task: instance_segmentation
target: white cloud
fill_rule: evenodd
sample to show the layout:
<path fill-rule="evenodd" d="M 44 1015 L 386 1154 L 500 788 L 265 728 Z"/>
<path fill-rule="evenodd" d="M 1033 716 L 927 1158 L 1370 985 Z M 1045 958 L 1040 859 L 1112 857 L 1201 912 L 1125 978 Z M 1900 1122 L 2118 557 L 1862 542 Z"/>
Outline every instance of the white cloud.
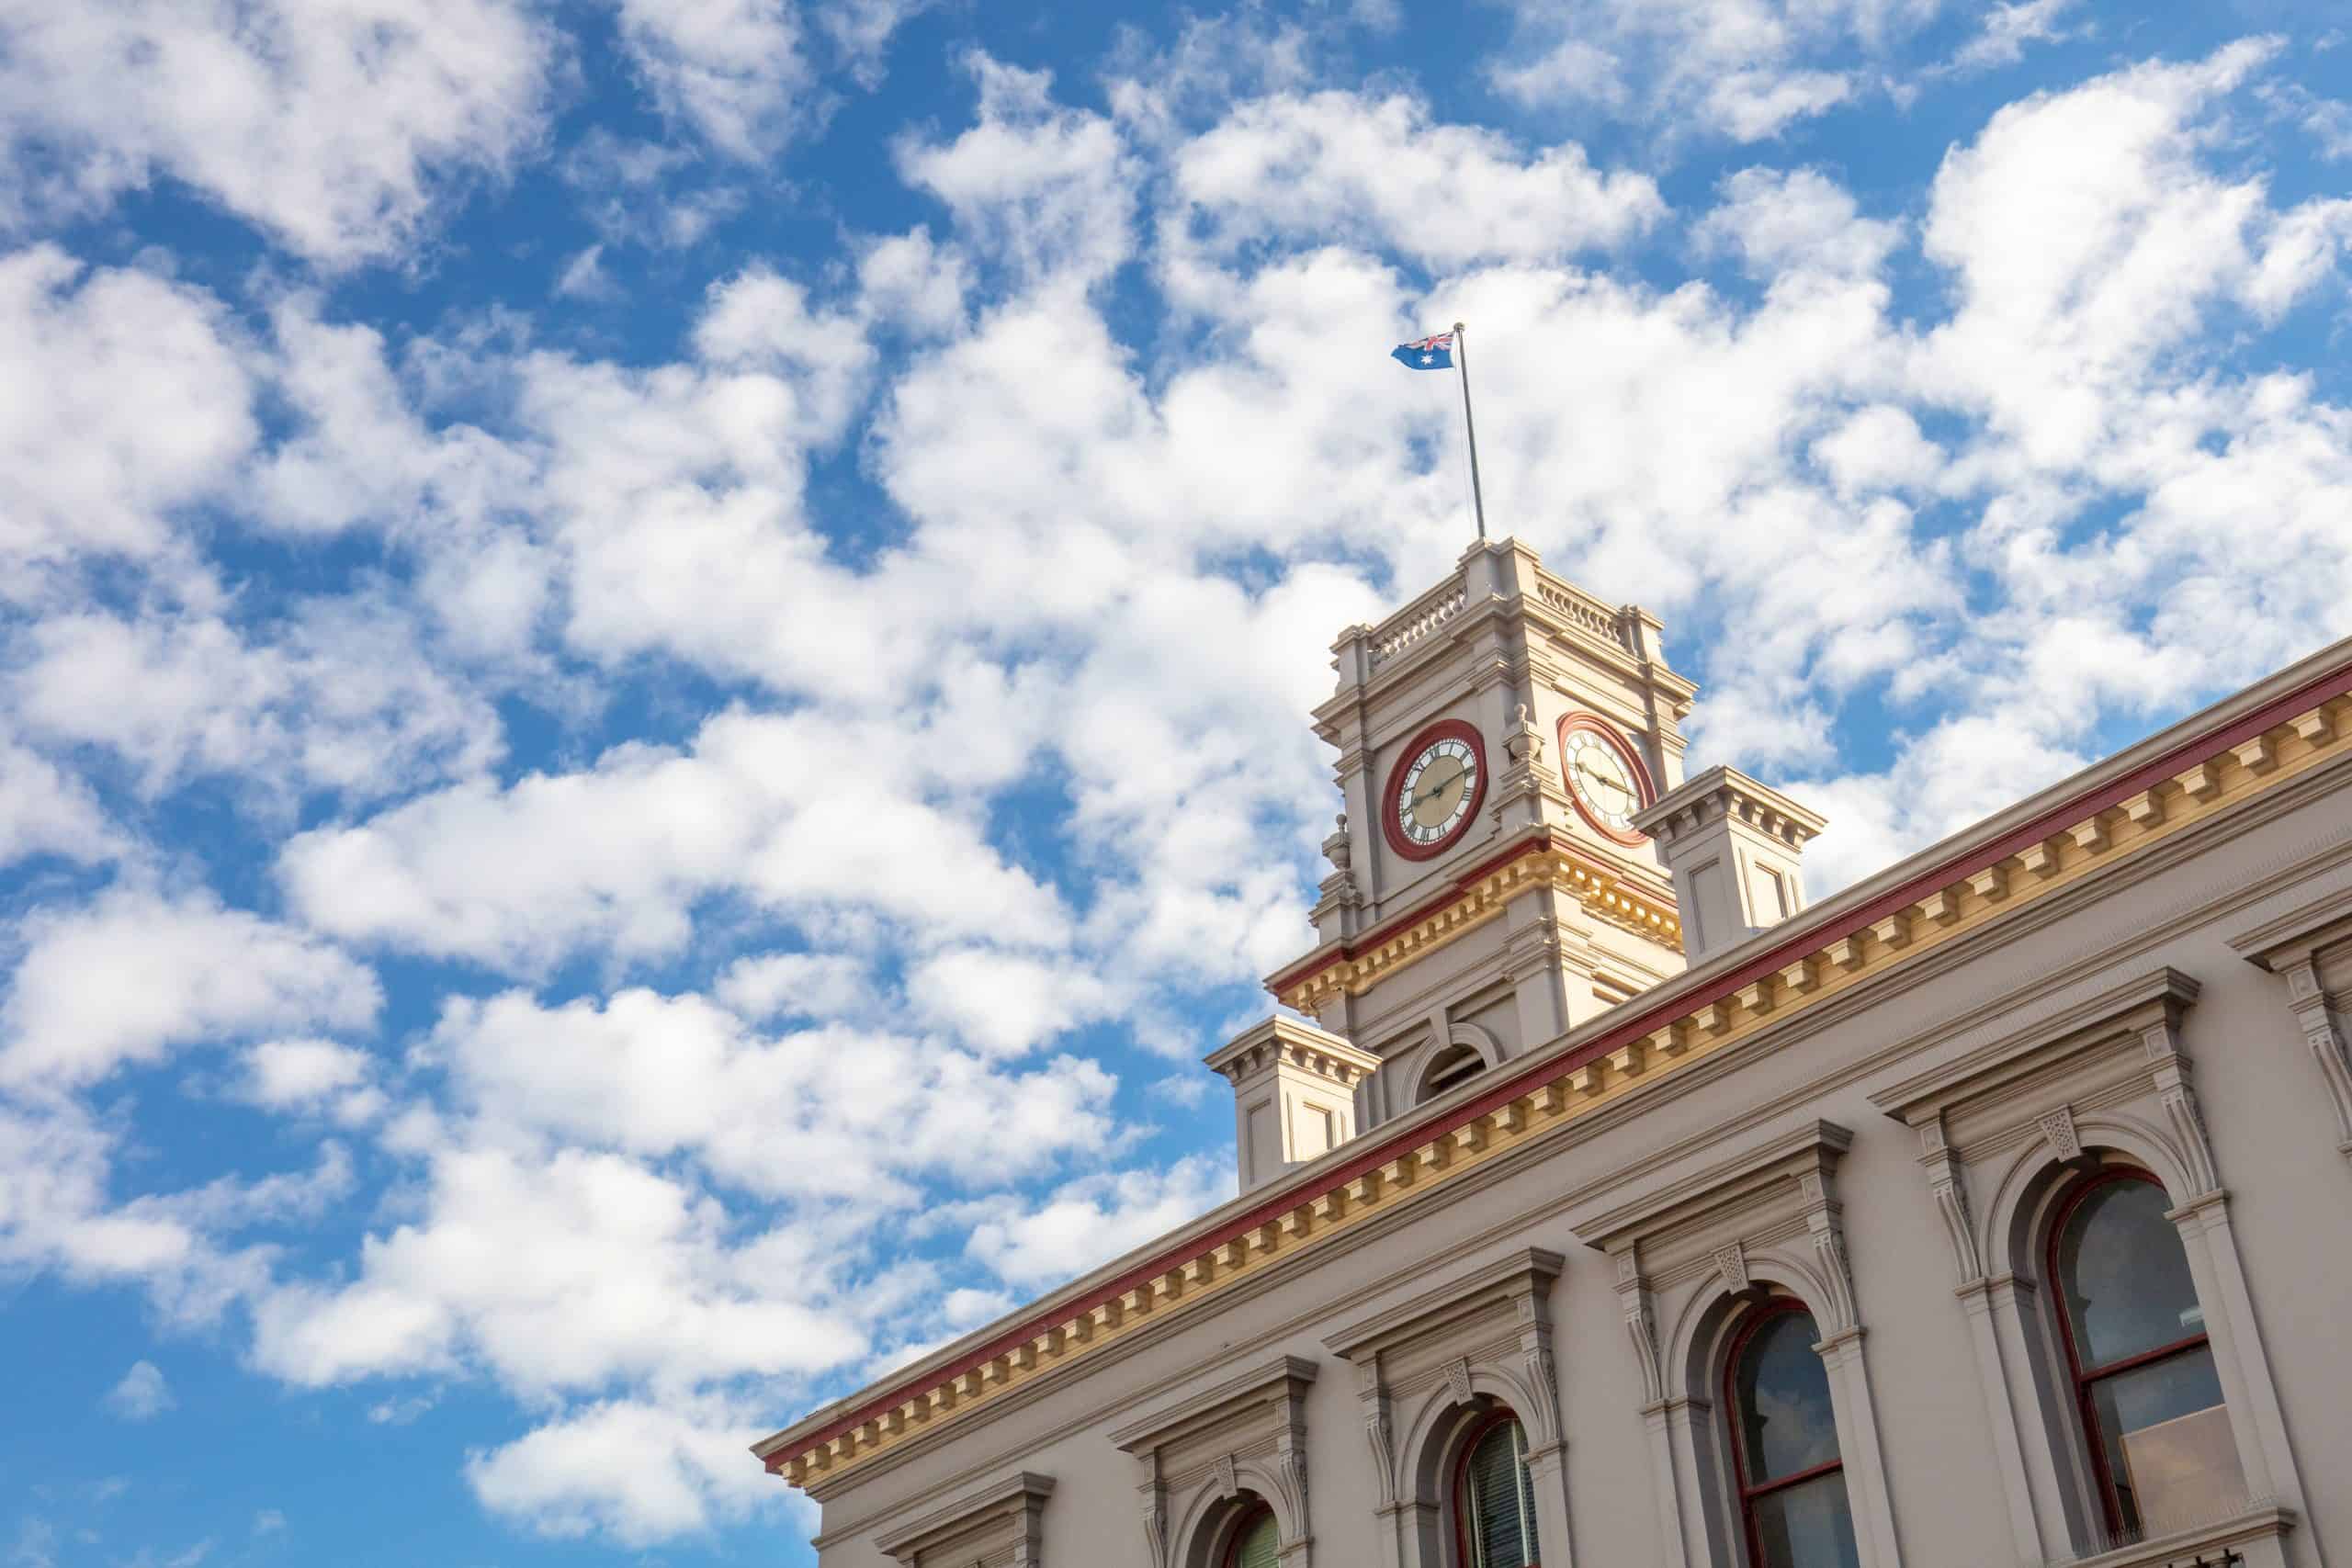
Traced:
<path fill-rule="evenodd" d="M 833 1275 L 808 1232 L 787 1227 L 744 1235 L 713 1197 L 627 1156 L 576 1149 L 528 1154 L 481 1145 L 446 1144 L 432 1156 L 424 1217 L 368 1239 L 356 1278 L 339 1284 L 288 1283 L 254 1305 L 255 1359 L 275 1375 L 309 1387 L 389 1374 L 450 1371 L 469 1362 L 488 1367 L 506 1386 L 535 1397 L 563 1390 L 595 1390 L 624 1377 L 682 1389 L 712 1378 L 824 1370 L 863 1353 L 862 1329 L 825 1295 Z"/>
<path fill-rule="evenodd" d="M 548 1135 L 567 1145 L 616 1148 L 650 1159 L 693 1153 L 727 1184 L 767 1194 L 824 1194 L 897 1202 L 912 1193 L 905 1179 L 944 1172 L 968 1179 L 1010 1179 L 1069 1153 L 1096 1153 L 1107 1144 L 1112 1079 L 1098 1067 L 1062 1057 L 1016 1076 L 943 1042 L 827 1025 L 763 1036 L 701 998 L 628 989 L 597 1007 L 582 1001 L 549 1010 L 514 991 L 481 1003 L 451 1001 L 433 1036 L 435 1054 L 451 1075 L 458 1101 L 497 1126 Z"/>
<path fill-rule="evenodd" d="M 584 247 L 566 262 L 554 285 L 553 292 L 558 298 L 575 299 L 589 303 L 608 303 L 620 299 L 624 293 L 602 265 L 603 243 Z"/>
<path fill-rule="evenodd" d="M 1705 216 L 1692 232 L 1702 248 L 1724 247 L 1736 252 L 1752 276 L 1770 281 L 1815 270 L 1841 276 L 1875 276 L 1902 236 L 1900 224 L 1861 219 L 1851 195 L 1815 170 L 1780 171 L 1758 167 L 1739 171 L 1723 182 L 1723 203 Z"/>
<path fill-rule="evenodd" d="M 801 20 L 790 0 L 617 0 L 619 37 L 643 87 L 664 118 L 691 128 L 720 152 L 746 160 L 772 154 L 813 115 L 814 73 L 803 51 Z"/>
<path fill-rule="evenodd" d="M 1135 167 L 1114 123 L 1105 117 L 1063 107 L 1052 99 L 1050 73 L 1023 71 L 975 51 L 965 62 L 978 86 L 978 123 L 945 145 L 909 140 L 899 144 L 898 162 L 903 179 L 945 201 L 967 241 L 1030 273 L 1061 272 L 1087 281 L 1102 276 L 1127 257 L 1133 245 Z"/>
<path fill-rule="evenodd" d="M 381 998 L 375 976 L 326 942 L 202 897 L 170 897 L 131 888 L 107 893 L 85 908 L 38 918 L 27 924 L 28 943 L 0 1010 L 0 1081 L 17 1085 L 87 1083 L 124 1065 L 156 1060 L 176 1046 L 244 1034 L 315 1025 L 357 1027 L 371 1024 Z M 127 974 L 140 976 L 137 986 L 121 983 Z"/>
<path fill-rule="evenodd" d="M 1996 428 L 2037 464 L 2079 463 L 2104 433 L 2110 400 L 2137 386 L 2165 349 L 2194 332 L 2214 300 L 2245 292 L 2257 275 L 2250 240 L 2265 199 L 2259 181 L 2225 182 L 2201 163 L 2199 121 L 2213 98 L 2239 85 L 2270 51 L 2270 45 L 2245 42 L 2193 65 L 2141 65 L 2059 95 L 2040 95 L 2000 110 L 1975 142 L 1951 151 L 1936 177 L 1925 235 L 1927 254 L 1956 273 L 1962 308 L 1929 337 L 1928 384 L 1982 402 Z"/>
<path fill-rule="evenodd" d="M 1697 128 L 1746 143 L 1770 140 L 1796 123 L 1855 98 L 1874 78 L 1870 63 L 1936 16 L 1941 0 L 1513 0 L 1517 27 L 1513 48 L 1487 62 L 1487 75 L 1499 91 L 1528 107 L 1569 107 L 1648 123 L 1670 140 Z"/>
<path fill-rule="evenodd" d="M 557 43 L 537 9 L 506 0 L 344 0 L 329 5 L 266 0 L 188 5 L 167 0 L 92 0 L 71 6 L 12 0 L 0 6 L 0 215 L 23 221 L 83 211 L 168 175 L 262 228 L 295 253 L 334 266 L 395 253 L 419 232 L 443 192 L 470 177 L 503 175 L 537 139 Z"/>
<path fill-rule="evenodd" d="M 859 259 L 858 269 L 861 299 L 880 323 L 915 333 L 948 333 L 962 324 L 972 283 L 965 260 L 956 248 L 935 243 L 927 228 L 920 228 L 873 243 Z"/>
<path fill-rule="evenodd" d="M 1192 1154 L 1161 1169 L 1147 1168 L 1085 1178 L 1061 1188 L 1036 1209 L 981 1219 L 969 1232 L 966 1252 L 1009 1283 L 1035 1293 L 1082 1272 L 1167 1232 L 1235 1195 L 1235 1180 L 1229 1158 Z"/>
<path fill-rule="evenodd" d="M 1243 103 L 1218 125 L 1177 149 L 1171 175 L 1182 209 L 1170 217 L 1174 225 L 1206 229 L 1205 242 L 1224 251 L 1274 237 L 1320 243 L 1375 244 L 1439 266 L 1487 258 L 1544 260 L 1592 247 L 1618 246 L 1653 226 L 1666 212 L 1656 186 L 1645 175 L 1595 172 L 1580 147 L 1569 142 L 1527 157 L 1505 137 L 1482 128 L 1432 122 L 1426 104 L 1402 95 L 1377 99 L 1329 91 Z"/>
<path fill-rule="evenodd" d="M 87 785 L 27 748 L 0 741 L 0 868 L 36 854 L 51 853 L 86 863 L 101 862 L 120 853 L 125 846 Z"/>
<path fill-rule="evenodd" d="M 249 1102 L 271 1111 L 300 1112 L 328 1111 L 339 1122 L 349 1127 L 374 1120 L 388 1105 L 387 1096 L 374 1085 L 375 1060 L 364 1051 L 322 1039 L 300 1038 L 266 1041 L 248 1048 L 243 1055 L 244 1072 L 239 1093 Z"/>
<path fill-rule="evenodd" d="M 883 74 L 883 60 L 889 39 L 898 29 L 933 4 L 933 0 L 826 0 L 813 10 L 815 24 L 830 38 L 861 86 L 870 90 L 879 86 Z"/>
<path fill-rule="evenodd" d="M 125 1420 L 142 1423 L 175 1407 L 177 1402 L 160 1370 L 151 1362 L 143 1359 L 135 1362 L 107 1393 L 105 1402 L 109 1410 Z"/>
<path fill-rule="evenodd" d="M 963 947 L 926 959 L 908 978 L 909 992 L 917 1008 L 990 1055 L 1027 1053 L 1084 1021 L 1111 1010 L 1114 994 L 1102 980 L 1069 961 L 1053 963 L 1021 954 Z"/>
<path fill-rule="evenodd" d="M 280 1509 L 269 1508 L 255 1511 L 251 1532 L 257 1537 L 284 1533 L 287 1527 L 286 1516 Z"/>
<path fill-rule="evenodd" d="M 486 1508 L 544 1535 L 567 1538 L 603 1533 L 637 1546 L 700 1533 L 718 1521 L 735 1522 L 780 1505 L 782 1490 L 745 1456 L 747 1448 L 769 1430 L 741 1411 L 710 1400 L 668 1406 L 625 1399 L 577 1407 L 509 1444 L 469 1455 L 467 1481 Z"/>
<path fill-rule="evenodd" d="M 1951 64 L 1959 71 L 1981 70 L 2014 64 L 2023 58 L 2028 44 L 2056 41 L 2070 36 L 2060 23 L 2066 13 L 2074 9 L 2077 0 L 2004 0 L 1984 12 L 1979 33 L 1956 53 Z"/>
<path fill-rule="evenodd" d="M 309 919 L 330 932 L 532 971 L 590 942 L 630 957 L 669 953 L 685 940 L 697 900 L 729 891 L 786 914 L 842 908 L 869 910 L 944 941 L 965 935 L 1053 943 L 1066 926 L 1055 895 L 990 849 L 976 823 L 925 798 L 937 786 L 916 772 L 926 753 L 894 729 L 736 711 L 711 718 L 688 751 L 624 745 L 580 773 L 527 775 L 504 789 L 473 782 L 415 799 L 354 827 L 319 829 L 288 840 L 278 867 L 289 893 Z"/>
<path fill-rule="evenodd" d="M 1867 491 L 1926 487 L 1936 479 L 1947 459 L 1942 450 L 1926 438 L 1915 418 L 1904 409 L 1878 403 L 1862 409 L 1813 444 L 1812 454 L 1841 495 L 1851 496 Z"/>
<path fill-rule="evenodd" d="M 184 558 L 169 525 L 172 512 L 221 492 L 255 435 L 248 375 L 214 301 L 197 291 L 135 271 L 85 268 L 57 248 L 42 245 L 0 257 L 0 356 L 13 370 L 0 384 L 0 599 L 37 601 L 66 586 L 54 574 L 77 558 Z"/>
<path fill-rule="evenodd" d="M 262 795 L 299 794 L 304 786 L 366 800 L 447 776 L 478 773 L 503 753 L 502 726 L 488 701 L 432 665 L 421 632 L 401 610 L 355 594 L 302 603 L 274 640 L 255 641 L 217 616 L 152 611 L 135 619 L 107 614 L 58 614 L 33 626 L 24 638 L 28 658 L 10 678 L 17 715 L 34 733 L 52 740 L 104 745 L 122 754 L 149 793 L 162 792 L 193 774 L 229 774 Z"/>
<path fill-rule="evenodd" d="M 750 1022 L 795 1018 L 831 1019 L 871 1013 L 876 1001 L 862 961 L 843 955 L 793 953 L 742 957 L 730 964 L 714 986 L 716 998 Z"/>

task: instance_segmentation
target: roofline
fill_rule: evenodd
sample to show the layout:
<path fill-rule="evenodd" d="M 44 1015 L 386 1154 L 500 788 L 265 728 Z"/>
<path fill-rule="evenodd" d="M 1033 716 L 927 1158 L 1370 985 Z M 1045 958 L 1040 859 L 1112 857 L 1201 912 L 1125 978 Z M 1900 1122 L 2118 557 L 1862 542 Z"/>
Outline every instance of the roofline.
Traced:
<path fill-rule="evenodd" d="M 781 1469 L 790 1452 L 831 1440 L 932 1387 L 973 1371 L 1044 1334 L 1086 1308 L 1136 1288 L 1205 1248 L 1234 1240 L 1325 1190 L 1333 1190 L 1446 1132 L 1505 1107 L 1533 1086 L 1652 1032 L 1662 1023 L 1724 998 L 1802 955 L 1907 907 L 1958 877 L 2000 861 L 2181 772 L 2188 752 L 2210 753 L 2243 743 L 2301 711 L 2352 690 L 2352 638 L 2346 637 L 1927 849 L 1637 996 L 1522 1057 L 1475 1097 L 1399 1117 L 1294 1174 L 1261 1187 L 1029 1304 L 1018 1314 L 969 1334 L 892 1377 L 831 1403 L 752 1447 L 771 1470 Z"/>

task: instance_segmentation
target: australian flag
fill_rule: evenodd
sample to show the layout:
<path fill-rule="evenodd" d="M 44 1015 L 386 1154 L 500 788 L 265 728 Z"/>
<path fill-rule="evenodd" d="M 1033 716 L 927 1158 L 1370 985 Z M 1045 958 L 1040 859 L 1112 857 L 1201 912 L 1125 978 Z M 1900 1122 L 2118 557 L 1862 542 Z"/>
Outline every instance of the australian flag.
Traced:
<path fill-rule="evenodd" d="M 1453 367 L 1453 334 L 1450 332 L 1399 344 L 1395 350 L 1392 356 L 1410 368 L 1420 369 L 1451 370 Z"/>

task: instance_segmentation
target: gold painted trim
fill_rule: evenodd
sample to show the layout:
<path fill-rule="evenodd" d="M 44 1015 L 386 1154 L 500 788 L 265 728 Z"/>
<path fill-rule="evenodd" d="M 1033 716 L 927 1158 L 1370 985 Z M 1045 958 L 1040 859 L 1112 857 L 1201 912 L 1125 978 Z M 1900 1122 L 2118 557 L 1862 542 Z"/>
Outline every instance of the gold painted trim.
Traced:
<path fill-rule="evenodd" d="M 1593 866 L 1568 850 L 1555 847 L 1524 854 L 1501 864 L 1421 919 L 1363 952 L 1329 964 L 1276 995 L 1282 1005 L 1313 1017 L 1336 994 L 1359 995 L 1382 980 L 1498 917 L 1511 900 L 1530 890 L 1555 889 L 1567 892 L 1593 917 L 1679 950 L 1681 926 L 1670 902 L 1636 893 L 1621 879 Z"/>

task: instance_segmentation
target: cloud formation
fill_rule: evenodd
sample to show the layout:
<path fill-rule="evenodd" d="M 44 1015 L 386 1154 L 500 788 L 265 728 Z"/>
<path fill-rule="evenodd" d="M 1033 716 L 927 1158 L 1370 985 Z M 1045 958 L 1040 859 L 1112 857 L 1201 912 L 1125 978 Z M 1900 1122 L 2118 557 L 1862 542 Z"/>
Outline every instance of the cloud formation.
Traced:
<path fill-rule="evenodd" d="M 0 5 L 9 220 L 33 239 L 0 257 L 0 880 L 17 933 L 0 966 L 0 1269 L 142 1294 L 163 1333 L 202 1327 L 277 1398 L 361 1386 L 372 1424 L 417 1423 L 461 1392 L 504 1400 L 505 1429 L 445 1459 L 500 1527 L 643 1548 L 718 1533 L 785 1506 L 741 1450 L 752 1437 L 1231 1195 L 1223 1091 L 1180 1067 L 1265 1003 L 1256 978 L 1299 952 L 1336 796 L 1306 715 L 1329 693 L 1329 639 L 1451 568 L 1467 532 L 1453 384 L 1384 365 L 1385 344 L 1460 318 L 1473 324 L 1488 514 L 1571 577 L 1659 613 L 1702 692 L 1694 755 L 1754 767 L 1834 819 L 1809 861 L 1816 896 L 2010 801 L 2181 709 L 2352 628 L 2352 392 L 2308 347 L 2342 321 L 2352 203 L 2324 179 L 2245 152 L 2254 124 L 2324 142 L 2328 109 L 2273 39 L 2034 76 L 1942 141 L 1858 156 L 1822 136 L 1905 95 L 2007 83 L 2092 21 L 2061 5 L 1527 2 L 1487 72 L 1513 122 L 1349 62 L 1353 27 L 1216 22 L 1049 67 L 1017 39 L 903 0 L 616 4 L 605 59 L 565 12 L 441 0 L 432 36 L 368 7 Z M 857 188 L 808 171 L 903 39 L 938 28 L 920 102 L 876 106 Z M 193 196 L 242 237 L 216 254 L 74 230 Z M 184 62 L 215 55 L 252 96 L 202 115 Z M 126 1417 L 169 1401 L 154 1351 L 108 1400 Z M 130 60 L 97 116 L 94 72 Z"/>

